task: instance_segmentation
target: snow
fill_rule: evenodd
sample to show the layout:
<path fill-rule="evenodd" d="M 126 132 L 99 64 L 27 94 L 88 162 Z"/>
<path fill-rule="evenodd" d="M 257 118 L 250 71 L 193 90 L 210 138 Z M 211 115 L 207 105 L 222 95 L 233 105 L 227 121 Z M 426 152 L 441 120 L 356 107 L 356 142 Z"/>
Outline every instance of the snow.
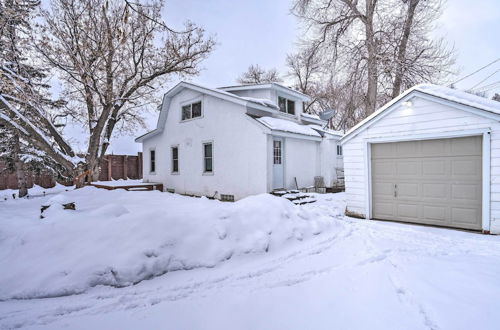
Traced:
<path fill-rule="evenodd" d="M 0 299 L 23 299 L 60 296 L 85 292 L 92 287 L 103 285 L 118 287 L 127 286 L 172 271 L 214 266 L 230 258 L 249 253 L 262 253 L 276 248 L 290 240 L 301 240 L 309 236 L 318 234 L 331 225 L 330 213 L 321 215 L 296 208 L 287 200 L 266 194 L 247 198 L 235 203 L 224 203 L 204 198 L 198 199 L 172 194 L 157 192 L 127 192 L 122 190 L 108 191 L 92 187 L 87 187 L 57 195 L 32 207 L 34 212 L 28 217 L 8 217 L 1 222 L 0 261 L 8 270 L 0 273 Z M 63 209 L 62 204 L 71 202 L 76 203 L 76 211 Z M 53 205 L 43 212 L 44 220 L 39 219 L 40 205 Z M 28 268 L 37 268 L 37 276 L 33 277 Z M 341 210 L 336 208 L 335 215 L 340 215 Z"/>
<path fill-rule="evenodd" d="M 500 102 L 489 99 L 482 97 L 463 91 L 442 86 L 435 85 L 429 84 L 422 84 L 414 87 L 414 89 L 425 93 L 463 104 L 500 114 Z"/>
<path fill-rule="evenodd" d="M 272 130 L 282 131 L 287 132 L 299 134 L 319 137 L 321 136 L 318 132 L 307 125 L 302 125 L 297 123 L 290 120 L 283 119 L 270 117 L 262 117 L 255 119 L 266 126 Z"/>
<path fill-rule="evenodd" d="M 36 197 L 54 194 L 66 191 L 73 190 L 75 186 L 66 186 L 56 183 L 54 187 L 50 188 L 44 188 L 38 185 L 33 185 L 33 187 L 28 189 L 28 197 Z M 15 195 L 15 198 L 18 198 L 18 189 L 5 189 L 0 191 L 0 202 L 3 201 L 14 198 L 13 195 Z"/>
<path fill-rule="evenodd" d="M 498 114 L 500 114 L 500 102 L 495 101 L 459 90 L 447 87 L 430 84 L 419 84 L 407 90 L 387 103 L 370 115 L 347 131 L 343 138 L 344 140 L 353 133 L 396 103 L 401 99 L 415 91 L 421 92 L 426 94 L 431 95 L 462 104 Z"/>
<path fill-rule="evenodd" d="M 346 194 L 311 194 L 319 201 L 298 207 L 282 198 L 262 195 L 231 203 L 178 196 L 170 193 L 109 191 L 88 187 L 63 194 L 72 197 L 77 202 L 77 211 L 62 210 L 47 221 L 38 219 L 39 199 L 9 201 L 0 205 L 0 286 L 3 299 L 20 292 L 53 292 L 84 283 L 91 269 L 113 269 L 118 278 L 109 277 L 109 281 L 137 276 L 137 270 L 159 270 L 166 256 L 186 257 L 187 264 L 178 263 L 179 269 L 132 285 L 118 288 L 106 284 L 87 288 L 81 294 L 50 298 L 0 301 L 0 328 L 45 329 L 407 329 L 498 329 L 500 301 L 500 237 L 453 230 L 386 222 L 360 220 L 339 216 L 345 205 Z M 230 259 L 222 262 L 212 257 L 234 251 Z M 295 233 L 306 233 L 300 241 L 295 234 L 289 237 L 291 227 L 296 229 Z"/>
<path fill-rule="evenodd" d="M 242 98 L 251 102 L 255 103 L 268 107 L 272 108 L 276 110 L 279 110 L 279 107 L 273 102 L 269 100 L 265 99 L 248 97 L 244 97 L 240 96 L 240 98 Z"/>
<path fill-rule="evenodd" d="M 127 179 L 128 180 L 121 179 L 117 179 L 119 180 L 103 181 L 96 181 L 91 183 L 106 186 L 112 187 L 121 186 L 127 186 L 142 185 L 155 184 L 153 183 L 146 183 L 141 180 L 137 180 Z"/>

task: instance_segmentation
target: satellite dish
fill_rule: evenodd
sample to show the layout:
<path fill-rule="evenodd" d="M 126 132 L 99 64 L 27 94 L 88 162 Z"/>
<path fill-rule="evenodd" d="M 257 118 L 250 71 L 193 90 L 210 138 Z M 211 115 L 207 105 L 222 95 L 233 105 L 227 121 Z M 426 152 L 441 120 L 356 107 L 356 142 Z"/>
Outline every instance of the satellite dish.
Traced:
<path fill-rule="evenodd" d="M 319 116 L 321 120 L 327 121 L 331 119 L 336 113 L 337 112 L 333 109 L 329 109 L 319 113 Z"/>

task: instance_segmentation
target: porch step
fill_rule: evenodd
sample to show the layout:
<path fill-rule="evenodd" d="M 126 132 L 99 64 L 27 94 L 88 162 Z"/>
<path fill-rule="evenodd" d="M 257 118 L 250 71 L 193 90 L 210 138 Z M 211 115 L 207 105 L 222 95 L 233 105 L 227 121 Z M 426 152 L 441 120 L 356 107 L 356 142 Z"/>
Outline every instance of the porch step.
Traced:
<path fill-rule="evenodd" d="M 275 190 L 270 193 L 276 196 L 285 198 L 292 202 L 296 205 L 300 205 L 317 202 L 316 201 L 316 199 L 309 194 L 301 192 L 298 190 Z"/>

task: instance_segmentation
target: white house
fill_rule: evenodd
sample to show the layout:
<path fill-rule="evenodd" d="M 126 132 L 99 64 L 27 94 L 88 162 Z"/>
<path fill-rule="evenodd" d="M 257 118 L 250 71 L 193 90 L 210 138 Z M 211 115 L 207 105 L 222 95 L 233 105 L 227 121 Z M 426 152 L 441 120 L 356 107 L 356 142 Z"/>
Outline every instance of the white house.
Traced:
<path fill-rule="evenodd" d="M 344 150 L 345 178 L 347 201 L 347 214 L 369 219 L 391 220 L 477 230 L 500 234 L 500 103 L 453 89 L 431 85 L 418 85 L 406 91 L 348 131 L 342 139 Z"/>
<path fill-rule="evenodd" d="M 277 189 L 301 188 L 313 185 L 315 176 L 322 176 L 326 186 L 331 186 L 336 178 L 337 169 L 342 167 L 342 151 L 339 145 L 341 133 L 323 129 L 325 123 L 316 116 L 303 113 L 303 103 L 309 101 L 308 96 L 275 83 L 214 88 L 208 88 L 188 82 L 181 82 L 168 91 L 164 96 L 156 129 L 135 140 L 143 144 L 143 181 L 163 183 L 166 190 L 184 194 L 201 195 L 228 200 L 236 200 L 249 195 L 268 192 Z"/>

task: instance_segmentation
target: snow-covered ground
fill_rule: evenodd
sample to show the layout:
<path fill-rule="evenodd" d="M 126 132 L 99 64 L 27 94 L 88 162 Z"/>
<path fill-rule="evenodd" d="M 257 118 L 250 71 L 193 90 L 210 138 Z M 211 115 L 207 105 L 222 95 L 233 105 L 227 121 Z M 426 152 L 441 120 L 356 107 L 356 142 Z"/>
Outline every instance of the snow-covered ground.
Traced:
<path fill-rule="evenodd" d="M 233 204 L 156 192 L 109 191 L 88 187 L 58 195 L 25 200 L 9 200 L 0 204 L 0 328 L 53 329 L 499 329 L 500 322 L 500 237 L 444 229 L 352 219 L 341 216 L 345 203 L 343 194 L 316 195 L 318 203 L 296 206 L 282 198 L 260 195 Z M 77 211 L 62 210 L 58 204 L 64 201 L 76 201 Z M 40 204 L 48 204 L 50 199 L 52 204 L 43 220 L 39 220 Z"/>
<path fill-rule="evenodd" d="M 75 186 L 66 186 L 56 183 L 55 187 L 49 188 L 44 188 L 35 184 L 33 187 L 28 189 L 28 198 L 33 197 L 38 197 L 53 194 L 55 194 L 66 191 L 73 190 Z M 10 199 L 14 199 L 18 197 L 18 189 L 4 189 L 0 191 L 0 202 L 5 201 Z"/>

